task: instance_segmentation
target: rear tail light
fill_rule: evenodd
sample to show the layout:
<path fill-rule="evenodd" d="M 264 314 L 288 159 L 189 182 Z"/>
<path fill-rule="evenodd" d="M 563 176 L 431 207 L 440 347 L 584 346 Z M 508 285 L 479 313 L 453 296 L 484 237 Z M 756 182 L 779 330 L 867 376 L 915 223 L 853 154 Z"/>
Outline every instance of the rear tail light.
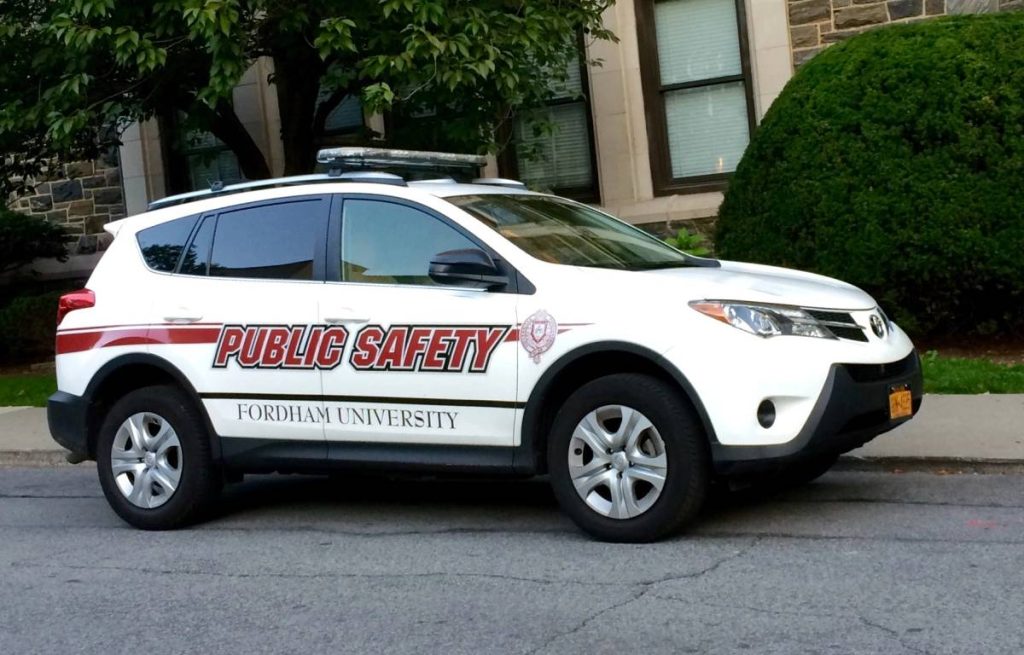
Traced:
<path fill-rule="evenodd" d="M 85 308 L 90 308 L 95 306 L 95 296 L 94 292 L 88 289 L 81 289 L 61 296 L 59 300 L 57 314 L 57 325 L 59 326 L 66 315 L 72 311 Z"/>

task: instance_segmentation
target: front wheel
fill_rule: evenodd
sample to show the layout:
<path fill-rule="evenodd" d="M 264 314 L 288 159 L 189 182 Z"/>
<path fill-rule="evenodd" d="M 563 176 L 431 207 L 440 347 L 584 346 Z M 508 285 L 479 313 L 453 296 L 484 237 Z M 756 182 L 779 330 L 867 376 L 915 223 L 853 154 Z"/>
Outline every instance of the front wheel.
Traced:
<path fill-rule="evenodd" d="M 151 530 L 172 529 L 196 521 L 210 506 L 221 488 L 221 476 L 213 461 L 207 430 L 198 409 L 179 388 L 167 386 L 153 386 L 132 391 L 116 402 L 107 414 L 98 434 L 96 453 L 100 482 L 109 504 L 122 519 L 135 527 Z"/>
<path fill-rule="evenodd" d="M 548 465 L 552 487 L 561 507 L 580 528 L 600 540 L 623 542 L 650 542 L 676 531 L 695 517 L 703 504 L 709 477 L 709 459 L 706 438 L 699 422 L 677 389 L 654 377 L 638 374 L 615 374 L 587 383 L 569 397 L 555 418 L 548 443 Z"/>

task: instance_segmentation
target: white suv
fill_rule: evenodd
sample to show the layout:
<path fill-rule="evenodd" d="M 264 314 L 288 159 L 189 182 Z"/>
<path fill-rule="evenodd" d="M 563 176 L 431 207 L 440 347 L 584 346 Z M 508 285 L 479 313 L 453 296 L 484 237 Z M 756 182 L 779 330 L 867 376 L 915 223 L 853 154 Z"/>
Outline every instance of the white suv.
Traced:
<path fill-rule="evenodd" d="M 839 455 L 908 420 L 919 408 L 923 383 L 913 343 L 864 292 L 848 284 L 814 274 L 689 256 L 591 207 L 500 180 L 407 182 L 391 174 L 334 173 L 217 190 L 164 201 L 163 206 L 107 226 L 116 237 L 84 289 L 61 298 L 56 346 L 58 392 L 49 399 L 49 429 L 73 460 L 96 459 L 103 491 L 114 510 L 132 526 L 169 529 L 198 519 L 224 483 L 248 472 L 323 472 L 352 469 L 528 476 L 547 473 L 562 509 L 583 529 L 600 540 L 649 541 L 677 529 L 697 514 L 711 482 L 758 474 L 796 483 L 821 475 Z"/>

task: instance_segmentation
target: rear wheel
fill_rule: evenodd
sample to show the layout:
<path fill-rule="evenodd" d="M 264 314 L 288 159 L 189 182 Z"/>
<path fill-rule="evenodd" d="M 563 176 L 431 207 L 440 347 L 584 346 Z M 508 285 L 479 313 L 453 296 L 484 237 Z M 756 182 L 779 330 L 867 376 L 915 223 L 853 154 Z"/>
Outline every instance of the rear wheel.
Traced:
<path fill-rule="evenodd" d="M 199 519 L 216 498 L 221 486 L 221 476 L 211 457 L 209 437 L 201 416 L 191 400 L 178 388 L 169 386 L 153 386 L 132 391 L 114 404 L 103 421 L 97 440 L 97 463 L 101 486 L 110 505 L 121 518 L 135 527 L 153 530 L 171 529 L 185 525 Z"/>
<path fill-rule="evenodd" d="M 548 444 L 548 466 L 554 492 L 562 508 L 579 527 L 598 539 L 622 542 L 650 542 L 677 530 L 695 517 L 704 502 L 709 475 L 707 440 L 693 412 L 676 389 L 656 378 L 639 374 L 617 374 L 593 380 L 570 396 L 556 416 Z"/>

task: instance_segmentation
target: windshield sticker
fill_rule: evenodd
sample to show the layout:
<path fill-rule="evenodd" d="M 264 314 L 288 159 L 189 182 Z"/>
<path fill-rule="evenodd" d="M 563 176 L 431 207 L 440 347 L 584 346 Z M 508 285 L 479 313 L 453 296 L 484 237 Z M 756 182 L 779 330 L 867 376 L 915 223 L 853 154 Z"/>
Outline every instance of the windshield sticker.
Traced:
<path fill-rule="evenodd" d="M 540 364 L 541 356 L 551 348 L 555 341 L 558 331 L 558 324 L 550 314 L 544 310 L 538 310 L 524 321 L 519 331 L 519 342 L 529 355 L 535 364 Z"/>
<path fill-rule="evenodd" d="M 510 326 L 392 326 L 388 329 L 378 325 L 370 325 L 363 328 L 357 333 L 349 360 L 354 369 L 362 371 L 402 371 L 483 373 L 487 370 L 492 356 L 509 331 Z"/>

